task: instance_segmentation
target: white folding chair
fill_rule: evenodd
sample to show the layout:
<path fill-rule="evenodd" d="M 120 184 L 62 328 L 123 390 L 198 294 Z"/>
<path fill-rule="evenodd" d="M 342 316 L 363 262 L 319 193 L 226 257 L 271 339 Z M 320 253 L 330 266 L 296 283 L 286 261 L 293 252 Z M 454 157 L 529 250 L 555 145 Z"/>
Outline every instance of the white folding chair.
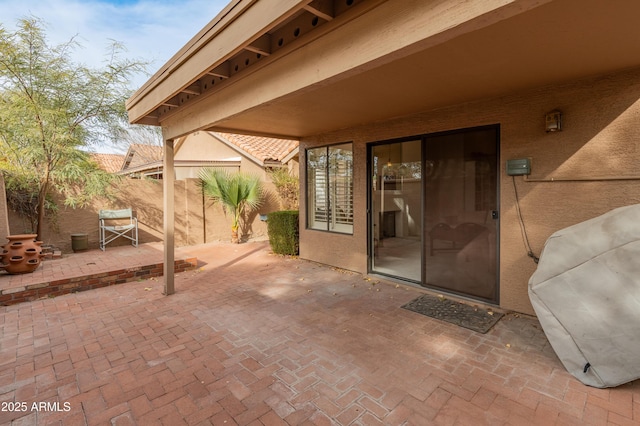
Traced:
<path fill-rule="evenodd" d="M 117 210 L 99 210 L 99 217 L 100 249 L 104 251 L 108 244 L 120 237 L 126 238 L 132 241 L 132 246 L 138 247 L 138 223 L 137 218 L 133 217 L 132 208 Z"/>

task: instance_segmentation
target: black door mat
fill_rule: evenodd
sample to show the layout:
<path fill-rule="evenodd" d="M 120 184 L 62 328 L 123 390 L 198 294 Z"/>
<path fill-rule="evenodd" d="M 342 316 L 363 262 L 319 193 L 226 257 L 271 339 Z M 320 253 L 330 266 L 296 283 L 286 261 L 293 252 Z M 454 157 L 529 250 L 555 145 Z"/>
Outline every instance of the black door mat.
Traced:
<path fill-rule="evenodd" d="M 425 294 L 402 306 L 402 308 L 427 316 L 454 324 L 483 334 L 486 333 L 499 321 L 503 314 L 482 308 L 447 299 L 441 296 L 433 296 Z"/>

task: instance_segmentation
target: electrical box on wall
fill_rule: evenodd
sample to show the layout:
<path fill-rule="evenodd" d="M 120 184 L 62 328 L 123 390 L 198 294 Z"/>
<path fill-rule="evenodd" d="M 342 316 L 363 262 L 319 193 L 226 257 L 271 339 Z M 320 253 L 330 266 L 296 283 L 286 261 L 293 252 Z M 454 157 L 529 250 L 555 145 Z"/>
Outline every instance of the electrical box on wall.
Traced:
<path fill-rule="evenodd" d="M 531 162 L 529 158 L 523 158 L 521 159 L 509 159 L 506 163 L 506 167 L 507 175 L 512 176 L 525 175 L 529 175 L 531 172 Z"/>

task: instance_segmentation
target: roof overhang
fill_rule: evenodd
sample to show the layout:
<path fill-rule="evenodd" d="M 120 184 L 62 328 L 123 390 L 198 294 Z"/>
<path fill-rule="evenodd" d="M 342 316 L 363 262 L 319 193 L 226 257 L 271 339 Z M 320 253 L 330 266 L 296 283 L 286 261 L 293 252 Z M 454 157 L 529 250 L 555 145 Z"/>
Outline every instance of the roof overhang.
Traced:
<path fill-rule="evenodd" d="M 174 160 L 174 168 L 190 168 L 194 167 L 198 168 L 207 167 L 240 167 L 241 163 L 241 157 L 235 157 L 233 158 L 214 160 Z M 140 174 L 157 173 L 162 171 L 164 166 L 163 161 L 155 161 L 157 162 L 150 163 L 127 169 L 121 170 L 115 174 L 126 176 L 131 175 Z"/>
<path fill-rule="evenodd" d="M 166 138 L 174 138 L 198 130 L 211 130 L 297 138 L 361 124 L 481 99 L 499 96 L 527 89 L 640 66 L 640 32 L 637 28 L 640 2 L 623 0 L 477 0 L 472 2 L 408 0 L 355 0 L 350 8 L 341 7 L 346 1 L 300 1 L 258 2 L 238 0 L 233 2 L 133 96 L 127 103 L 131 122 L 164 126 Z M 237 64 L 239 69 L 222 78 L 215 74 L 222 69 L 233 70 Z"/>
<path fill-rule="evenodd" d="M 122 175 L 127 175 L 132 174 L 139 173 L 152 170 L 161 170 L 163 167 L 163 161 L 161 160 L 156 161 L 140 165 L 133 167 L 126 168 L 119 171 L 115 174 Z"/>

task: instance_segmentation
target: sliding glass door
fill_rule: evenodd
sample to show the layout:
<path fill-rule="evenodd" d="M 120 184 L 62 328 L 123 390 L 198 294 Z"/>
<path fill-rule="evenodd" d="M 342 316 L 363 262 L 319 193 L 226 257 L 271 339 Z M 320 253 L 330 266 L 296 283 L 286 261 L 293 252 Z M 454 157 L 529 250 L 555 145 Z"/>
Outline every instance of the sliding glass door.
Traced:
<path fill-rule="evenodd" d="M 374 271 L 418 282 L 421 280 L 422 220 L 422 140 L 415 140 L 374 146 L 372 150 L 373 176 L 371 197 L 373 216 L 371 221 L 373 225 L 373 250 L 372 267 Z"/>
<path fill-rule="evenodd" d="M 470 130 L 441 135 L 427 136 L 425 142 L 427 147 L 425 165 L 429 171 L 424 184 L 424 218 L 425 222 L 424 243 L 424 284 L 431 287 L 438 287 L 450 291 L 493 301 L 497 301 L 497 276 L 496 272 L 497 230 L 497 128 L 491 128 Z"/>
<path fill-rule="evenodd" d="M 407 141 L 392 141 L 371 146 L 370 219 L 371 271 L 407 280 L 425 286 L 497 302 L 497 226 L 498 126 L 494 126 L 423 136 Z"/>

